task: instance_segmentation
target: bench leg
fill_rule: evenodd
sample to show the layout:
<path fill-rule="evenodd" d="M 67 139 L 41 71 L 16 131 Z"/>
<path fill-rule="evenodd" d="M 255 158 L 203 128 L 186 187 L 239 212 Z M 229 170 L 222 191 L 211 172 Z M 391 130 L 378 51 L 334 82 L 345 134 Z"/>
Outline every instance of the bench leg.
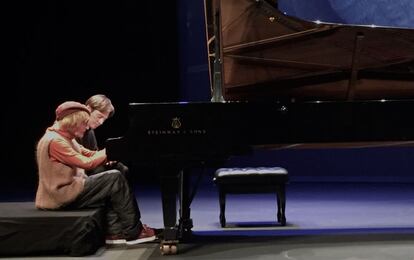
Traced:
<path fill-rule="evenodd" d="M 225 227 L 226 226 L 225 211 L 225 202 L 226 196 L 225 192 L 224 192 L 220 190 L 219 192 L 219 196 L 220 212 L 220 217 L 219 215 L 221 227 Z"/>
<path fill-rule="evenodd" d="M 285 185 L 283 184 L 279 184 L 281 185 L 277 185 L 276 189 L 277 197 L 277 221 L 283 226 L 287 225 L 286 224 L 285 208 L 286 204 Z"/>

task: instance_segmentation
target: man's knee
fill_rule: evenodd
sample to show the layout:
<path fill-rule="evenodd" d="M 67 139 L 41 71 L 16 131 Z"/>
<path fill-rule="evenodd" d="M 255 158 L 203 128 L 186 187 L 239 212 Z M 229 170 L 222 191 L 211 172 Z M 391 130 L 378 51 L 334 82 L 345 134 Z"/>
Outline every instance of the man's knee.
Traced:
<path fill-rule="evenodd" d="M 120 162 L 118 162 L 116 166 L 116 169 L 120 171 L 120 172 L 124 174 L 128 174 L 129 170 L 129 168 L 127 166 Z"/>
<path fill-rule="evenodd" d="M 119 170 L 114 169 L 106 172 L 109 178 L 111 183 L 112 183 L 112 187 L 116 190 L 122 190 L 128 187 L 128 182 L 125 177 L 124 174 L 119 171 Z"/>
<path fill-rule="evenodd" d="M 95 175 L 90 176 L 91 179 L 97 179 L 97 181 L 102 180 L 102 182 L 109 183 L 118 182 L 118 180 L 123 179 L 123 175 L 120 171 L 116 169 L 111 169 L 113 170 L 108 170 Z"/>
<path fill-rule="evenodd" d="M 116 179 L 122 178 L 122 174 L 123 175 L 120 170 L 116 169 L 112 169 L 112 170 L 107 171 L 108 175 L 110 175 L 111 178 Z"/>

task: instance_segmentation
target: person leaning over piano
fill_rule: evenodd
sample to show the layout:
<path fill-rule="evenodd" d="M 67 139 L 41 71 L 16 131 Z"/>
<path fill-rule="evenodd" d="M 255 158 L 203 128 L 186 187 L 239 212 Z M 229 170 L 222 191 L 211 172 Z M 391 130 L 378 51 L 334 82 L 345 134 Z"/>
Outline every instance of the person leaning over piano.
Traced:
<path fill-rule="evenodd" d="M 107 234 L 106 239 L 106 244 L 124 244 L 131 245 L 151 241 L 156 239 L 155 233 L 153 229 L 141 223 L 140 218 L 140 212 L 134 194 L 125 177 L 119 170 L 114 169 L 88 176 L 84 172 L 106 163 L 106 149 L 95 151 L 89 150 L 78 143 L 75 138 L 82 138 L 88 126 L 91 113 L 86 105 L 72 101 L 67 101 L 58 106 L 56 110 L 56 122 L 47 129 L 37 144 L 36 157 L 38 169 L 39 180 L 36 195 L 35 204 L 38 209 L 53 210 L 64 210 L 99 207 L 106 207 Z"/>
<path fill-rule="evenodd" d="M 103 124 L 106 120 L 114 115 L 115 109 L 110 99 L 106 96 L 102 94 L 97 94 L 90 97 L 85 103 L 91 113 L 88 123 L 88 128 L 82 138 L 77 138 L 78 143 L 90 150 L 99 150 L 98 143 L 95 134 L 94 130 Z M 94 174 L 110 169 L 116 169 L 123 173 L 128 179 L 128 174 L 129 170 L 127 166 L 120 162 L 110 161 L 103 165 L 95 168 L 91 170 L 85 172 L 89 175 Z"/>

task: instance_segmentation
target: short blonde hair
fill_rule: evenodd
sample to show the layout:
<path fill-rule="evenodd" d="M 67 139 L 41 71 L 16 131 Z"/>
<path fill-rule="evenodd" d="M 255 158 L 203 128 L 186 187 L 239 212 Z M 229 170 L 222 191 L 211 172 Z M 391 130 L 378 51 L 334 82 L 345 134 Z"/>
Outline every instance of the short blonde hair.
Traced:
<path fill-rule="evenodd" d="M 83 123 L 87 123 L 89 119 L 90 115 L 86 111 L 80 110 L 66 116 L 60 120 L 59 119 L 60 127 L 63 129 L 69 131 L 73 131 L 77 128 Z"/>
<path fill-rule="evenodd" d="M 91 113 L 93 110 L 97 110 L 101 112 L 105 112 L 108 113 L 109 117 L 112 117 L 114 115 L 115 111 L 115 109 L 111 102 L 111 100 L 109 98 L 102 94 L 92 95 L 86 102 L 85 105 L 90 107 L 92 109 Z"/>

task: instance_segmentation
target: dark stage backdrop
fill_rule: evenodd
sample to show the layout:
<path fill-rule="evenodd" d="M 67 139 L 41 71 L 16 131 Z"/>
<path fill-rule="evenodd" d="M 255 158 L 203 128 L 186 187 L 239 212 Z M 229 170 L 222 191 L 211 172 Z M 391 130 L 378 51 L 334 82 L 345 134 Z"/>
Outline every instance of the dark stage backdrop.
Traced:
<path fill-rule="evenodd" d="M 6 186 L 10 188 L 23 186 L 34 187 L 37 181 L 34 153 L 36 141 L 40 138 L 46 127 L 52 124 L 54 119 L 54 110 L 59 103 L 68 100 L 84 101 L 93 94 L 102 93 L 110 97 L 116 108 L 115 116 L 97 131 L 100 142 L 108 137 L 122 135 L 127 127 L 127 103 L 132 102 L 178 101 L 178 66 L 177 1 L 143 1 L 127 0 L 104 2 L 106 1 L 29 1 L 14 1 L 10 10 L 11 19 L 8 28 L 11 45 L 13 77 L 6 87 L 8 93 L 2 95 L 1 121 L 2 151 L 1 161 L 3 179 L 0 186 Z"/>

